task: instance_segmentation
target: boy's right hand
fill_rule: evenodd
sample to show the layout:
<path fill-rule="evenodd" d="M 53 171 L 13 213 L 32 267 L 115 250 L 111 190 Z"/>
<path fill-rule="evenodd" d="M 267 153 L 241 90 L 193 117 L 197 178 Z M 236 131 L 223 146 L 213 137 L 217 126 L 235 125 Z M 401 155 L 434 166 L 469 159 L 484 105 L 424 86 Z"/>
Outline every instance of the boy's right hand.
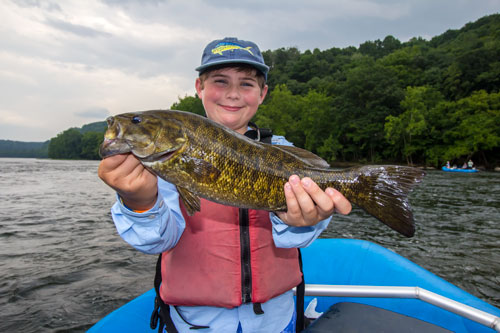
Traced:
<path fill-rule="evenodd" d="M 124 205 L 133 210 L 147 210 L 153 207 L 156 202 L 158 189 L 157 188 L 157 177 L 147 170 L 133 154 L 120 154 L 105 158 L 100 163 L 98 170 L 98 175 L 104 182 L 115 190 L 122 199 Z"/>

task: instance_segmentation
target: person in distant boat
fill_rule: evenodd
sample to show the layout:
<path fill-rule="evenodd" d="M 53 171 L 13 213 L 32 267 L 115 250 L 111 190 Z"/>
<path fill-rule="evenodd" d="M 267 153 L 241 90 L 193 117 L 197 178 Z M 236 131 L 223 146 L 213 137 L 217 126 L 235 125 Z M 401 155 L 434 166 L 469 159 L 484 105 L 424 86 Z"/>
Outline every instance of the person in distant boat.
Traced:
<path fill-rule="evenodd" d="M 473 169 L 474 168 L 474 164 L 472 160 L 470 158 L 467 164 L 469 169 Z"/>
<path fill-rule="evenodd" d="M 448 160 L 446 163 L 446 166 L 449 170 L 450 166 L 450 162 Z"/>
<path fill-rule="evenodd" d="M 112 216 L 119 234 L 127 242 L 144 253 L 161 255 L 158 261 L 155 285 L 157 296 L 152 323 L 160 317 L 160 330 L 165 325 L 168 332 L 192 332 L 192 328 L 203 328 L 202 332 L 295 332 L 297 316 L 292 289 L 302 282 L 298 248 L 308 246 L 327 227 L 334 212 L 348 214 L 352 206 L 341 193 L 331 188 L 322 191 L 311 179 L 292 175 L 284 187 L 288 211 L 284 212 L 272 212 L 242 209 L 218 204 L 201 199 L 201 211 L 189 217 L 181 200 L 176 186 L 157 177 L 145 169 L 132 154 L 110 156 L 101 161 L 98 173 L 102 180 L 117 191 L 118 199 L 112 210 Z M 249 127 L 249 123 L 266 96 L 268 88 L 266 81 L 269 68 L 265 63 L 259 48 L 252 42 L 231 38 L 209 42 L 202 55 L 201 65 L 195 69 L 200 73 L 195 82 L 196 91 L 203 103 L 207 117 L 235 131 L 271 144 L 292 145 L 283 137 L 263 134 Z"/>
<path fill-rule="evenodd" d="M 462 166 L 462 169 L 467 169 L 468 165 L 467 162 L 464 162 Z"/>

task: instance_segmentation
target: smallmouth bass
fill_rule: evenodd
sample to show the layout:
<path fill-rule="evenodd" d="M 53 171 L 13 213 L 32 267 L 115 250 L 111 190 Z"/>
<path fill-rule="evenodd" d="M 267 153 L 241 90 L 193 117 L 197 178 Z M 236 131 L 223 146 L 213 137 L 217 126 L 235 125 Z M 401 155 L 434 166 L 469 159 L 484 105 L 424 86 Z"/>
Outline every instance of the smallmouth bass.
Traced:
<path fill-rule="evenodd" d="M 413 237 L 415 230 L 413 216 L 407 197 L 408 193 L 422 178 L 424 174 L 421 170 L 412 167 L 388 165 L 355 167 L 343 170 L 332 170 L 326 162 L 312 153 L 300 148 L 267 144 L 255 141 L 204 117 L 188 112 L 168 110 L 154 110 L 121 114 L 107 119 L 108 125 L 104 141 L 100 148 L 100 153 L 103 158 L 118 154 L 133 153 L 148 170 L 167 181 L 176 185 L 181 199 L 190 215 L 200 210 L 199 196 L 218 203 L 245 208 L 272 211 L 286 211 L 284 185 L 293 173 L 301 178 L 309 177 L 323 189 L 330 187 L 337 189 L 350 201 L 398 232 L 408 237 Z"/>

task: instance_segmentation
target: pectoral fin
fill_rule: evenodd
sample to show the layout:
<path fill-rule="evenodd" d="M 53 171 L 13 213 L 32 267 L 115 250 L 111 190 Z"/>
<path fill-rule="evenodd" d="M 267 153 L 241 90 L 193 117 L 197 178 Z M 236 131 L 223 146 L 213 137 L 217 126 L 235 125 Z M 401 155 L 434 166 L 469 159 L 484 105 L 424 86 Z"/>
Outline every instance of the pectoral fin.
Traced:
<path fill-rule="evenodd" d="M 191 192 L 184 188 L 177 186 L 177 190 L 189 216 L 191 216 L 198 211 L 200 211 L 200 198 Z"/>
<path fill-rule="evenodd" d="M 201 159 L 193 158 L 186 162 L 185 168 L 186 172 L 193 178 L 193 180 L 199 183 L 208 184 L 214 183 L 217 180 L 221 173 L 218 169 L 209 162 Z"/>

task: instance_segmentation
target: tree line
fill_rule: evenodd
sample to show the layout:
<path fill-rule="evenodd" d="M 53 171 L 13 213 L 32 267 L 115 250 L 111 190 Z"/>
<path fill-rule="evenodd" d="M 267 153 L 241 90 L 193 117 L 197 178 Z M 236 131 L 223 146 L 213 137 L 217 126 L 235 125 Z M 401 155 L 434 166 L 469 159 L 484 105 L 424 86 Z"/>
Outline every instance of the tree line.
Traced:
<path fill-rule="evenodd" d="M 319 155 L 331 163 L 404 163 L 439 167 L 447 161 L 461 163 L 470 158 L 487 168 L 500 164 L 500 37 L 500 13 L 484 17 L 457 30 L 450 30 L 428 41 L 421 38 L 414 38 L 404 43 L 390 35 L 381 40 L 368 41 L 357 47 L 306 50 L 301 53 L 295 46 L 262 52 L 266 62 L 271 68 L 268 77 L 269 93 L 254 120 L 259 126 L 273 129 L 274 134 L 282 135 L 295 144 Z M 89 134 L 78 134 L 70 129 L 50 141 L 49 156 L 63 155 L 67 158 L 97 157 L 97 148 L 101 141 Z M 196 95 L 181 97 L 170 108 L 205 114 L 200 100 Z"/>
<path fill-rule="evenodd" d="M 56 159 L 83 159 L 96 160 L 100 159 L 99 152 L 99 147 L 103 141 L 105 131 L 107 126 L 105 121 L 84 125 L 82 128 L 71 128 L 64 131 L 51 139 L 48 148 L 48 157 Z"/>
<path fill-rule="evenodd" d="M 48 158 L 48 149 L 49 141 L 43 142 L 26 142 L 7 140 L 0 140 L 0 157 L 19 157 L 23 158 L 27 157 L 36 158 Z"/>
<path fill-rule="evenodd" d="M 443 165 L 447 160 L 462 161 L 471 158 L 488 167 L 499 162 L 500 132 L 500 37 L 500 14 L 484 17 L 457 30 L 450 30 L 428 41 L 421 38 L 414 38 L 404 43 L 391 36 L 375 41 L 367 41 L 356 48 L 332 49 L 321 51 L 317 49 L 300 53 L 295 47 L 264 52 L 266 62 L 272 66 L 269 76 L 270 96 L 257 115 L 257 124 L 275 129 L 277 133 L 285 135 L 298 145 L 317 153 L 328 161 L 361 162 L 394 162 L 435 166 Z"/>

